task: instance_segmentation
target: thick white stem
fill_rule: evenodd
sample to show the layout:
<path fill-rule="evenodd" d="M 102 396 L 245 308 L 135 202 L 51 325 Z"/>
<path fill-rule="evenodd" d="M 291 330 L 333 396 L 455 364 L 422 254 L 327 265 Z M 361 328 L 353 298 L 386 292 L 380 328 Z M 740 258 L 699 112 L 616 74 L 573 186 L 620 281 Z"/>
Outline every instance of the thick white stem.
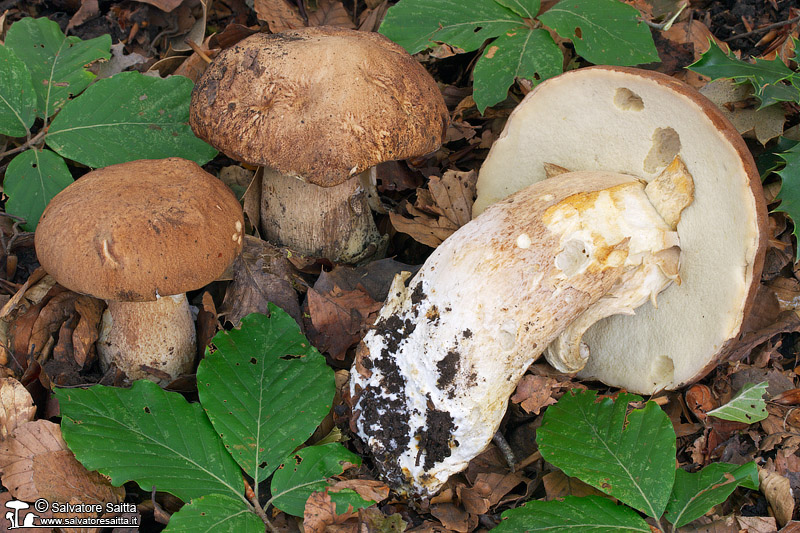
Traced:
<path fill-rule="evenodd" d="M 96 343 L 103 372 L 113 363 L 132 380 L 147 379 L 165 385 L 180 375 L 192 372 L 196 353 L 196 335 L 194 323 L 185 294 L 181 294 L 144 302 L 125 302 L 109 301 L 102 320 L 100 338 Z"/>
<path fill-rule="evenodd" d="M 334 187 L 322 187 L 305 182 L 292 176 L 282 174 L 271 169 L 264 168 L 261 205 L 261 218 L 262 228 L 267 239 L 275 244 L 287 247 L 302 254 L 315 257 L 324 257 L 334 262 L 357 263 L 374 255 L 382 241 L 374 222 L 366 193 L 356 177 Z"/>

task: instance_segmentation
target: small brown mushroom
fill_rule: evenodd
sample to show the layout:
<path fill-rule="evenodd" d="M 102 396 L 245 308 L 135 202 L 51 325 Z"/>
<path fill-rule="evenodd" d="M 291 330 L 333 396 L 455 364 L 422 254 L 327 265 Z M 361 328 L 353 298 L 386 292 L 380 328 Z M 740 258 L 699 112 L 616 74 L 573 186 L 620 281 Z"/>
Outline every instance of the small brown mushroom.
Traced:
<path fill-rule="evenodd" d="M 218 277 L 241 251 L 243 236 L 243 217 L 241 207 L 232 192 L 219 180 L 202 170 L 196 163 L 178 158 L 160 160 L 142 160 L 110 166 L 86 174 L 53 198 L 42 215 L 35 236 L 36 251 L 41 264 L 60 284 L 71 290 L 109 301 L 97 346 L 103 369 L 113 363 L 132 379 L 148 378 L 163 384 L 192 369 L 196 352 L 195 327 L 184 292 L 203 287 Z"/>
<path fill-rule="evenodd" d="M 511 393 L 531 362 L 544 353 L 556 368 L 643 393 L 675 388 L 704 376 L 735 341 L 758 285 L 766 240 L 766 208 L 754 162 L 741 137 L 714 105 L 686 85 L 661 74 L 625 68 L 592 68 L 573 71 L 542 83 L 516 108 L 480 171 L 474 219 L 441 243 L 407 286 L 397 277 L 374 327 L 362 340 L 351 376 L 352 428 L 368 444 L 385 479 L 400 490 L 430 496 L 486 448 L 501 423 Z"/>
<path fill-rule="evenodd" d="M 353 264 L 374 254 L 381 241 L 371 214 L 367 193 L 375 184 L 369 169 L 382 162 L 419 156 L 438 149 L 449 117 L 440 92 L 430 75 L 400 47 L 379 34 L 329 27 L 317 27 L 287 31 L 281 34 L 255 34 L 219 54 L 197 83 L 192 96 L 190 123 L 196 134 L 234 159 L 265 167 L 261 209 L 261 224 L 268 240 L 304 254 Z"/>

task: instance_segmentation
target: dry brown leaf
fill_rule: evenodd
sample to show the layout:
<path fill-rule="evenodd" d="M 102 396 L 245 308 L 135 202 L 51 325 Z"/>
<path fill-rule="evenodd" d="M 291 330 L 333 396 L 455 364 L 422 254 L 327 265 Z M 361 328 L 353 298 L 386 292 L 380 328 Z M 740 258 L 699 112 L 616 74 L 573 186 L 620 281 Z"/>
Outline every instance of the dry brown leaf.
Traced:
<path fill-rule="evenodd" d="M 59 425 L 45 420 L 38 420 L 20 425 L 9 438 L 0 445 L 0 470 L 2 470 L 2 482 L 15 498 L 25 501 L 33 501 L 38 498 L 44 498 L 50 501 L 66 502 L 75 497 L 86 503 L 121 502 L 125 496 L 124 488 L 111 486 L 109 482 L 97 472 L 89 472 L 78 462 L 63 440 Z"/>
<path fill-rule="evenodd" d="M 755 100 L 752 87 L 748 84 L 737 84 L 728 79 L 718 79 L 708 84 L 699 91 L 713 101 L 744 137 L 756 138 L 763 145 L 782 134 L 784 129 L 785 112 L 781 106 L 768 106 L 759 110 Z"/>
<path fill-rule="evenodd" d="M 267 313 L 269 301 L 277 305 L 301 324 L 301 314 L 298 296 L 293 284 L 298 280 L 295 269 L 282 252 L 271 244 L 251 236 L 245 236 L 243 251 L 236 259 L 233 266 L 233 281 L 228 287 L 219 313 L 236 326 L 244 316 L 253 312 Z"/>
<path fill-rule="evenodd" d="M 542 480 L 544 485 L 547 500 L 551 500 L 571 495 L 580 497 L 593 495 L 605 497 L 605 494 L 600 491 L 576 478 L 566 476 L 562 471 L 558 470 L 549 473 L 544 476 Z"/>
<path fill-rule="evenodd" d="M 414 210 L 413 206 L 407 205 L 406 207 L 409 212 L 415 211 L 419 214 L 410 219 L 396 213 L 390 213 L 390 220 L 392 225 L 396 231 L 410 235 L 415 240 L 430 247 L 434 248 L 438 246 L 458 228 L 454 224 L 445 218 L 436 219 L 419 211 Z"/>
<path fill-rule="evenodd" d="M 31 395 L 20 382 L 13 378 L 4 378 L 0 380 L 0 441 L 4 441 L 19 426 L 33 420 L 36 410 Z"/>
<path fill-rule="evenodd" d="M 458 496 L 465 510 L 469 513 L 475 515 L 479 515 L 487 513 L 491 506 L 489 498 L 491 491 L 491 487 L 484 481 L 480 481 L 471 487 L 460 486 L 457 490 Z"/>
<path fill-rule="evenodd" d="M 501 503 L 509 492 L 518 485 L 527 480 L 519 473 L 503 473 L 485 472 L 477 475 L 475 484 L 482 483 L 489 487 L 488 499 L 490 506 L 493 507 Z"/>
<path fill-rule="evenodd" d="M 776 472 L 772 472 L 763 468 L 759 468 L 759 472 L 760 490 L 764 495 L 772 509 L 778 525 L 782 526 L 791 520 L 794 509 L 794 500 L 792 494 L 790 480 Z"/>
<path fill-rule="evenodd" d="M 356 27 L 349 14 L 339 0 L 317 0 L 317 10 L 309 12 L 308 16 L 309 22 L 309 26 L 336 26 L 355 29 Z"/>
<path fill-rule="evenodd" d="M 345 526 L 345 523 L 352 518 L 357 517 L 358 513 L 350 506 L 340 514 L 337 512 L 336 503 L 332 502 L 331 498 L 327 490 L 319 492 L 314 492 L 307 501 L 304 509 L 303 526 L 306 533 L 326 533 L 350 531 L 354 533 L 358 532 L 358 525 L 355 521 L 349 526 Z"/>
<path fill-rule="evenodd" d="M 269 28 L 272 33 L 279 33 L 287 30 L 305 27 L 305 22 L 296 7 L 292 6 L 285 0 L 255 0 L 254 5 L 254 9 L 259 20 L 266 22 Z"/>
<path fill-rule="evenodd" d="M 800 533 L 800 521 L 791 521 L 782 528 L 779 533 Z"/>
<path fill-rule="evenodd" d="M 68 33 L 73 28 L 80 25 L 99 14 L 99 5 L 98 0 L 81 0 L 81 6 L 70 19 L 66 29 Z"/>
<path fill-rule="evenodd" d="M 429 181 L 429 189 L 436 206 L 440 209 L 442 214 L 459 227 L 464 225 L 472 219 L 472 207 L 476 194 L 477 171 L 471 170 L 466 172 L 447 170 L 441 179 L 432 175 Z"/>
<path fill-rule="evenodd" d="M 72 335 L 73 350 L 72 354 L 75 361 L 80 368 L 92 363 L 95 357 L 95 343 L 99 336 L 99 327 L 105 307 L 105 303 L 101 300 L 85 295 L 80 295 L 75 302 L 75 311 L 78 315 L 79 319 Z"/>
<path fill-rule="evenodd" d="M 26 352 L 41 353 L 42 349 L 59 330 L 64 322 L 69 319 L 74 312 L 75 308 L 75 301 L 79 295 L 70 291 L 66 291 L 56 295 L 48 301 L 39 313 L 33 325 Z"/>
<path fill-rule="evenodd" d="M 515 393 L 511 398 L 511 402 L 519 404 L 527 413 L 538 415 L 543 408 L 557 402 L 553 395 L 553 389 L 561 389 L 561 385 L 557 380 L 548 377 L 526 374 L 518 384 Z"/>
<path fill-rule="evenodd" d="M 450 503 L 433 504 L 430 507 L 431 514 L 441 522 L 448 531 L 453 531 L 461 533 L 465 533 L 474 529 L 478 523 L 478 518 L 455 505 Z"/>
<path fill-rule="evenodd" d="M 379 503 L 388 498 L 390 491 L 389 487 L 377 480 L 355 479 L 350 480 L 345 480 L 337 481 L 329 490 L 332 494 L 345 489 L 350 489 L 356 491 L 364 500 L 371 500 Z"/>
<path fill-rule="evenodd" d="M 334 284 L 332 291 L 321 292 L 313 288 L 308 290 L 307 299 L 309 313 L 312 327 L 306 332 L 310 341 L 321 352 L 326 352 L 335 360 L 344 360 L 347 349 L 356 344 L 366 332 L 366 328 L 373 322 L 383 304 L 370 297 L 366 290 L 360 286 L 351 290 L 343 290 Z"/>
<path fill-rule="evenodd" d="M 771 517 L 745 516 L 736 517 L 740 530 L 749 533 L 775 533 L 778 531 L 775 518 Z"/>
<path fill-rule="evenodd" d="M 366 3 L 369 4 L 378 4 L 374 7 L 371 7 L 363 11 L 359 16 L 359 22 L 358 27 L 359 31 L 377 31 L 384 18 L 389 6 L 388 0 L 371 0 Z"/>

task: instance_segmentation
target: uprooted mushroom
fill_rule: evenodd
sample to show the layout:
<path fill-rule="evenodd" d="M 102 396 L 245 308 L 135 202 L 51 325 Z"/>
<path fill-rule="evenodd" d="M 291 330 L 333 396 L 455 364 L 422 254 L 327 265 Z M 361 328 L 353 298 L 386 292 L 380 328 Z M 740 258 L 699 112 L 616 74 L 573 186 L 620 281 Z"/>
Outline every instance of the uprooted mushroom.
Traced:
<path fill-rule="evenodd" d="M 359 347 L 351 381 L 354 430 L 368 445 L 386 479 L 401 491 L 430 496 L 486 447 L 499 427 L 511 393 L 529 365 L 543 352 L 557 369 L 643 393 L 675 388 L 700 378 L 711 369 L 738 335 L 758 284 L 765 246 L 766 210 L 755 165 L 742 139 L 716 108 L 693 90 L 667 76 L 633 69 L 597 67 L 574 71 L 540 84 L 515 110 L 481 170 L 473 220 L 440 245 L 406 287 L 407 277 L 396 279 L 374 328 Z"/>

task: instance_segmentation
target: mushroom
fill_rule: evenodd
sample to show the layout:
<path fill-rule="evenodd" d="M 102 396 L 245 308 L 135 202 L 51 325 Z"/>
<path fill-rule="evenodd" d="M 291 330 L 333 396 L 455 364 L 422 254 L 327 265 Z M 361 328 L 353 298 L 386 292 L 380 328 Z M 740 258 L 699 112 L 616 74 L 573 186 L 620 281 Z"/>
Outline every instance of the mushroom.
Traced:
<path fill-rule="evenodd" d="M 707 373 L 737 336 L 759 280 L 765 245 L 766 210 L 753 160 L 737 132 L 711 103 L 686 85 L 664 75 L 626 68 L 592 68 L 573 71 L 540 84 L 515 110 L 480 171 L 476 217 L 436 248 L 406 289 L 405 278 L 397 277 L 374 327 L 359 345 L 350 383 L 353 430 L 368 444 L 385 479 L 400 491 L 423 496 L 435 494 L 452 474 L 459 472 L 488 445 L 500 425 L 511 393 L 531 362 L 543 352 L 558 369 L 597 379 L 644 394 L 680 386 Z"/>
<path fill-rule="evenodd" d="M 192 94 L 190 122 L 195 134 L 238 161 L 264 166 L 261 218 L 264 234 L 271 241 L 307 255 L 343 262 L 356 263 L 375 253 L 382 240 L 373 221 L 366 192 L 375 188 L 375 165 L 382 162 L 410 158 L 432 152 L 440 146 L 449 117 L 442 96 L 430 74 L 400 47 L 379 34 L 329 27 L 316 27 L 288 31 L 280 34 L 255 34 L 219 54 L 200 79 Z"/>
<path fill-rule="evenodd" d="M 35 234 L 35 246 L 40 263 L 60 284 L 71 290 L 107 300 L 97 347 L 103 370 L 113 363 L 132 380 L 146 378 L 164 384 L 183 373 L 191 372 L 196 354 L 195 328 L 185 292 L 203 287 L 221 275 L 242 248 L 243 232 L 242 209 L 232 192 L 219 180 L 201 169 L 196 163 L 178 158 L 141 160 L 111 166 L 88 173 L 55 196 L 44 211 Z"/>

